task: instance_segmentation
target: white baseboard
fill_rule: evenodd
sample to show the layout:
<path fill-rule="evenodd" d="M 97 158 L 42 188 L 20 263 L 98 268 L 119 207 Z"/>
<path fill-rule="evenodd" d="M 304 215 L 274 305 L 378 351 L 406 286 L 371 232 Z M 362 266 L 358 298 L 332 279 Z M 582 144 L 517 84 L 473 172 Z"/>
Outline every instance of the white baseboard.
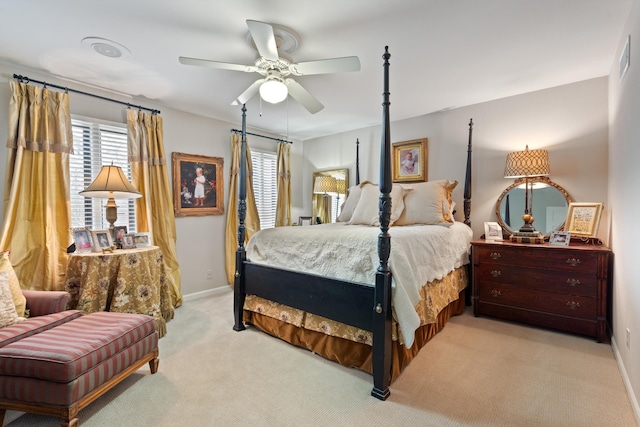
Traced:
<path fill-rule="evenodd" d="M 232 287 L 226 286 L 220 287 L 183 295 L 182 301 L 184 302 L 199 299 L 205 297 L 223 293 L 228 293 L 233 291 Z"/>
<path fill-rule="evenodd" d="M 618 348 L 617 343 L 614 337 L 612 337 L 611 342 L 612 347 L 614 354 L 616 360 L 625 385 L 636 420 L 636 421 L 640 427 L 640 407 L 636 396 L 632 387 L 626 370 L 624 365 Z"/>

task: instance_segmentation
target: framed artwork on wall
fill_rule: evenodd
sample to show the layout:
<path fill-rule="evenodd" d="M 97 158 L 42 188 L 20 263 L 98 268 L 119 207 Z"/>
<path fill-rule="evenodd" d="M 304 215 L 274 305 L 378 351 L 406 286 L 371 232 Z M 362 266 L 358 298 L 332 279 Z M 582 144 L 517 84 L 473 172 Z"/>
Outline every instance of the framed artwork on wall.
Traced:
<path fill-rule="evenodd" d="M 224 180 L 223 167 L 224 159 L 220 157 L 212 157 L 172 152 L 174 211 L 177 217 L 191 216 L 220 215 L 224 214 Z"/>
<path fill-rule="evenodd" d="M 411 140 L 392 144 L 392 178 L 393 182 L 423 182 L 427 181 L 427 165 L 428 161 L 427 144 L 427 137 L 421 139 Z"/>

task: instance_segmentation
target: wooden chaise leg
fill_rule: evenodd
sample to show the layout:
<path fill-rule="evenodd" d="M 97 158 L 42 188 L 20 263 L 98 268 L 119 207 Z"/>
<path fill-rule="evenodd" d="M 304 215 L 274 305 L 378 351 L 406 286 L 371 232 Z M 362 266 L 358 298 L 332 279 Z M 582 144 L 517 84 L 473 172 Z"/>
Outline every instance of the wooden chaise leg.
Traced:
<path fill-rule="evenodd" d="M 151 374 L 155 374 L 158 370 L 159 364 L 159 359 L 160 358 L 156 357 L 149 361 L 149 365 Z"/>

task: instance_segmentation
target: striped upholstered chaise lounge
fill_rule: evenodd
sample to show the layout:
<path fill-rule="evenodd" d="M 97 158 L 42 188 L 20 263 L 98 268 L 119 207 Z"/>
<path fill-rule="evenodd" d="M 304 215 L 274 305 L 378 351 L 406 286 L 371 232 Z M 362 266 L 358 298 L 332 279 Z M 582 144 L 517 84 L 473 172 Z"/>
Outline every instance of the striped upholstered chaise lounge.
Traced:
<path fill-rule="evenodd" d="M 62 419 L 61 426 L 74 426 L 78 424 L 78 412 L 147 362 L 153 375 L 158 369 L 158 336 L 156 322 L 152 317 L 136 314 L 102 312 L 83 315 L 79 310 L 65 310 L 71 296 L 65 292 L 24 291 L 30 315 L 26 321 L 0 329 L 0 426 L 3 421 L 6 409 L 58 417 Z"/>

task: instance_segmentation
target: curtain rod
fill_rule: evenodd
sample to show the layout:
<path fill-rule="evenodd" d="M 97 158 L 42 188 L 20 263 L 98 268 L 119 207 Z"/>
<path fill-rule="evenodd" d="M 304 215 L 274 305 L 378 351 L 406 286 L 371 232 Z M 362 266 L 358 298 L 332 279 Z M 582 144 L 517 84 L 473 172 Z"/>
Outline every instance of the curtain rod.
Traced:
<path fill-rule="evenodd" d="M 132 104 L 125 102 L 102 96 L 86 92 L 65 87 L 49 83 L 42 81 L 34 80 L 22 75 L 13 74 L 13 77 L 21 82 L 42 84 L 44 88 L 48 86 L 63 90 L 66 92 L 71 92 L 84 95 L 119 104 L 124 105 L 130 108 L 136 108 L 140 110 L 145 110 L 150 112 L 153 114 L 160 114 L 160 110 L 154 109 Z"/>
<path fill-rule="evenodd" d="M 258 134 L 249 132 L 246 132 L 246 135 L 250 135 L 273 140 L 278 142 L 281 143 L 293 144 L 293 142 L 279 138 L 276 138 L 268 136 Z M 231 132 L 234 133 L 238 134 L 242 134 L 242 131 L 237 129 L 231 129 Z"/>

